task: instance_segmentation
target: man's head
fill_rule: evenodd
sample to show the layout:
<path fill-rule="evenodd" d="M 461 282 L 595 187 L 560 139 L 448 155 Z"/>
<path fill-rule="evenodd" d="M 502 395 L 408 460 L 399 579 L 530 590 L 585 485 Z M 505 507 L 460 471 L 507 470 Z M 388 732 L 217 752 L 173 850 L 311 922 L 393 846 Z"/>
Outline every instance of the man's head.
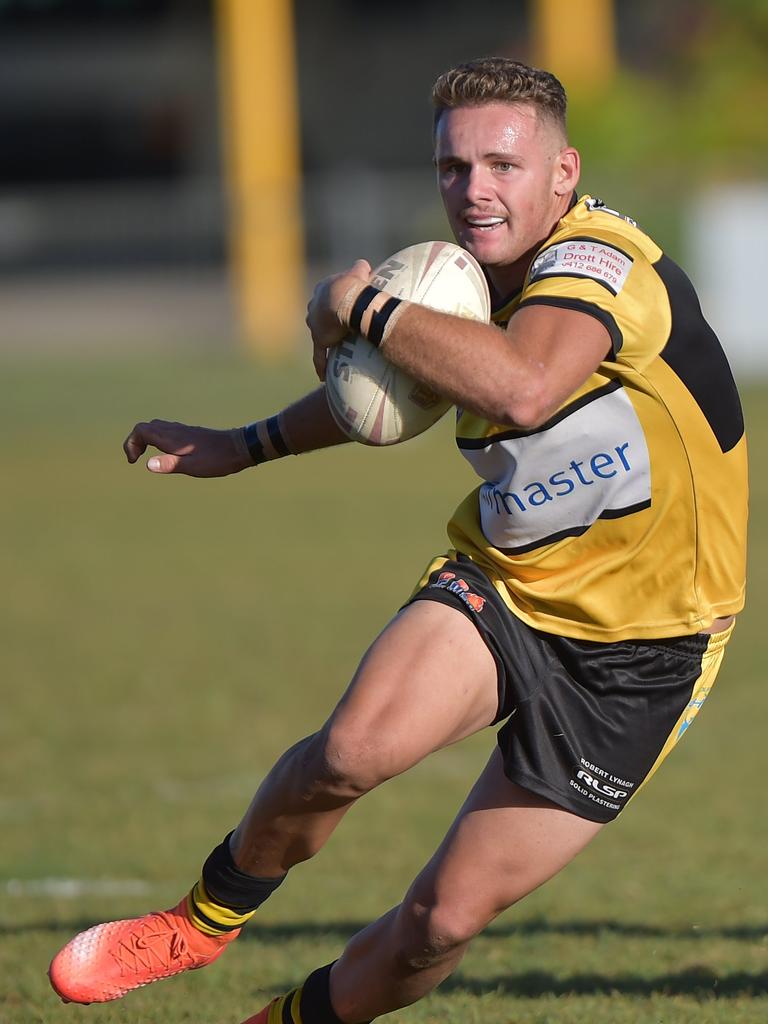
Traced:
<path fill-rule="evenodd" d="M 547 237 L 566 210 L 579 176 L 579 153 L 568 145 L 565 124 L 566 98 L 562 85 L 553 75 L 504 58 L 491 57 L 465 63 L 441 75 L 433 88 L 435 158 L 441 195 L 456 239 L 487 268 L 489 278 L 499 293 L 509 292 L 520 284 L 533 251 Z"/>

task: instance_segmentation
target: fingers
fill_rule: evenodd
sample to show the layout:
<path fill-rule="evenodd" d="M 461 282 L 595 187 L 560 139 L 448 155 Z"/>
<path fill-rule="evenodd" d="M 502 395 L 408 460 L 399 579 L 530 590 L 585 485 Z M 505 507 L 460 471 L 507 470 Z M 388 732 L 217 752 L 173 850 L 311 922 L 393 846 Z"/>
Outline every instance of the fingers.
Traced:
<path fill-rule="evenodd" d="M 369 262 L 364 259 L 359 259 L 344 273 L 325 278 L 317 284 L 309 303 L 305 322 L 309 328 L 313 343 L 313 365 L 319 381 L 325 381 L 329 347 L 338 344 L 350 332 L 339 312 L 345 298 L 360 291 L 360 282 L 368 283 L 372 272 Z"/>
<path fill-rule="evenodd" d="M 154 419 L 150 422 L 140 422 L 135 425 L 123 444 L 123 449 L 130 464 L 135 463 L 150 445 L 169 455 L 171 459 L 162 458 L 160 465 L 149 467 L 156 472 L 172 472 L 177 466 L 179 461 L 177 457 L 189 454 L 193 449 L 192 433 L 194 429 L 179 423 Z"/>
<path fill-rule="evenodd" d="M 176 474 L 205 478 L 223 476 L 239 472 L 253 464 L 249 454 L 234 438 L 237 431 L 216 429 L 160 420 L 153 420 L 148 423 L 137 423 L 126 439 L 123 447 L 129 462 L 134 464 L 150 445 L 159 450 L 147 460 L 147 468 L 151 473 L 163 475 Z"/>
<path fill-rule="evenodd" d="M 323 346 L 315 344 L 313 347 L 313 365 L 318 378 L 321 382 L 325 381 L 327 363 L 328 359 L 328 349 Z"/>
<path fill-rule="evenodd" d="M 353 276 L 357 277 L 361 280 L 367 283 L 370 279 L 372 272 L 372 268 L 369 262 L 364 259 L 357 259 L 348 273 Z"/>
<path fill-rule="evenodd" d="M 129 463 L 134 464 L 146 449 L 148 443 L 144 438 L 143 429 L 149 425 L 142 423 L 138 423 L 133 429 L 123 443 L 123 448 Z"/>
<path fill-rule="evenodd" d="M 178 471 L 181 463 L 181 457 L 174 455 L 165 454 L 160 456 L 152 456 L 147 462 L 147 468 L 150 472 L 160 474 L 169 474 Z"/>

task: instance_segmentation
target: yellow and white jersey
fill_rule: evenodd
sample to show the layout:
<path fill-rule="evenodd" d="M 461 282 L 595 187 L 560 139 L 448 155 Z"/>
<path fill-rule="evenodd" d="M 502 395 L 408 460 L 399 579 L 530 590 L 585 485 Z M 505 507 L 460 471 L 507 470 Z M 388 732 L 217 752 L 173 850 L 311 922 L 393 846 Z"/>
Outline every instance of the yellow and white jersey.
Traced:
<path fill-rule="evenodd" d="M 529 431 L 512 429 L 460 411 L 456 442 L 483 482 L 459 507 L 448 526 L 452 545 L 485 568 L 508 606 L 527 624 L 547 632 L 600 642 L 694 634 L 716 618 L 738 612 L 744 601 L 747 504 L 747 461 L 742 412 L 734 381 L 717 338 L 704 319 L 694 289 L 685 275 L 635 223 L 586 195 L 569 210 L 534 258 L 521 291 L 493 315 L 502 326 L 519 307 L 541 304 L 577 310 L 595 317 L 608 329 L 613 351 L 586 382 L 544 425 Z"/>

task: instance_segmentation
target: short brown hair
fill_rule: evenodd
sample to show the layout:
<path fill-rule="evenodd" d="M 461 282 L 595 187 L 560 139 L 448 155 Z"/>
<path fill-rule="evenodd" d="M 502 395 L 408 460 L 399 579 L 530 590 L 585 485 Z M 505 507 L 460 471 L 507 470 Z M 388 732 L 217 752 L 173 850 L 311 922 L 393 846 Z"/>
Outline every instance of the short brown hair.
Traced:
<path fill-rule="evenodd" d="M 483 57 L 459 65 L 443 73 L 437 78 L 432 91 L 435 128 L 443 111 L 463 106 L 473 106 L 496 102 L 526 102 L 532 104 L 540 115 L 550 118 L 566 135 L 566 93 L 560 81 L 551 73 L 505 57 Z"/>

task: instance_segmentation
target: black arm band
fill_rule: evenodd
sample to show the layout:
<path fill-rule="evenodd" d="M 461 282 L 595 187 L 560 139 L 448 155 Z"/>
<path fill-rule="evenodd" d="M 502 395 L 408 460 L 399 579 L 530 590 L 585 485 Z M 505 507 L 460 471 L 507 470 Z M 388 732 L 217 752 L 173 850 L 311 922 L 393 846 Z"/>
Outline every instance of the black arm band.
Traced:
<path fill-rule="evenodd" d="M 285 441 L 279 426 L 279 419 L 278 415 L 274 415 L 267 420 L 266 426 L 270 442 L 279 455 L 284 457 L 290 455 L 291 453 Z"/>
<path fill-rule="evenodd" d="M 364 287 L 355 301 L 352 308 L 349 319 L 349 326 L 352 332 L 359 333 L 363 314 L 375 297 L 379 294 L 379 289 L 369 285 Z"/>
<path fill-rule="evenodd" d="M 386 324 L 396 308 L 400 305 L 401 300 L 395 297 L 390 297 L 380 309 L 374 313 L 366 335 L 369 341 L 378 348 L 382 340 Z"/>
<path fill-rule="evenodd" d="M 244 439 L 249 452 L 255 464 L 263 463 L 266 459 L 263 446 L 258 435 L 258 423 L 255 422 L 244 426 Z"/>
<path fill-rule="evenodd" d="M 260 464 L 278 457 L 284 457 L 292 454 L 281 431 L 279 421 L 279 415 L 275 415 L 264 421 L 259 421 L 246 425 L 243 429 L 244 440 L 250 455 L 256 465 Z M 268 454 L 265 450 L 264 445 L 259 437 L 259 425 L 264 428 L 276 455 Z"/>

